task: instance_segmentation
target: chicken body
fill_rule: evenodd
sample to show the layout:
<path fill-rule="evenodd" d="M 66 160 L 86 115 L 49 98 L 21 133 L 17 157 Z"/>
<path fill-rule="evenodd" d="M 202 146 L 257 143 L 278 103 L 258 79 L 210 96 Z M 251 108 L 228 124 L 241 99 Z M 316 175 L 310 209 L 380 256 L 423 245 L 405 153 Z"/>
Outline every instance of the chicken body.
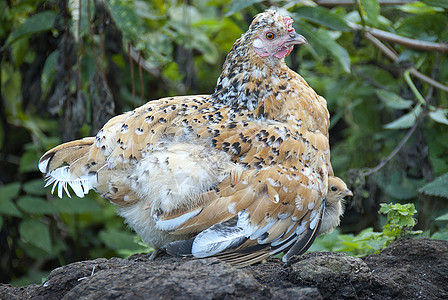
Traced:
<path fill-rule="evenodd" d="M 80 198 L 91 189 L 115 204 L 128 225 L 157 250 L 162 249 L 173 255 L 199 257 L 217 255 L 239 266 L 248 265 L 285 250 L 284 261 L 307 250 L 319 231 L 328 187 L 328 176 L 333 175 L 328 138 L 329 116 L 325 99 L 317 95 L 301 76 L 289 69 L 284 61 L 294 45 L 306 43 L 305 38 L 293 31 L 291 19 L 270 10 L 256 16 L 246 33 L 236 41 L 227 57 L 213 95 L 173 97 L 152 101 L 132 111 L 112 118 L 96 136 L 60 145 L 44 154 L 39 163 L 40 170 L 48 175 L 47 185 L 54 183 L 53 189 L 57 187 L 60 197 L 69 185 Z"/>

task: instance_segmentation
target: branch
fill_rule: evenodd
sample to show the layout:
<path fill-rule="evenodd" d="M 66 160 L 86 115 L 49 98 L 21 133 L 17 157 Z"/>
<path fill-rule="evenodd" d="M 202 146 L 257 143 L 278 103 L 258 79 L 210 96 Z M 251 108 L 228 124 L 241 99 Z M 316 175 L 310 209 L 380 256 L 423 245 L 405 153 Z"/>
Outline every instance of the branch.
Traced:
<path fill-rule="evenodd" d="M 317 5 L 325 7 L 345 6 L 354 5 L 356 0 L 318 0 L 316 1 L 315 1 Z M 416 0 L 395 0 L 397 1 L 389 0 L 380 0 L 378 1 L 379 5 L 400 5 L 412 3 L 417 2 Z"/>
<path fill-rule="evenodd" d="M 435 52 L 448 53 L 448 43 L 442 43 L 428 42 L 409 38 L 398 35 L 392 33 L 377 29 L 365 26 L 364 28 L 360 25 L 348 22 L 349 27 L 355 30 L 364 30 L 377 38 L 391 42 L 400 44 L 407 47 L 421 50 Z"/>
<path fill-rule="evenodd" d="M 413 126 L 412 126 L 403 139 L 389 155 L 386 159 L 382 160 L 376 167 L 362 171 L 361 175 L 364 176 L 368 176 L 378 171 L 384 167 L 402 148 L 407 142 L 414 132 L 416 128 L 417 128 L 419 123 L 419 119 L 417 119 Z"/>
<path fill-rule="evenodd" d="M 371 42 L 376 46 L 388 57 L 392 60 L 392 61 L 397 62 L 399 57 L 398 56 L 394 51 L 390 49 L 379 40 L 376 38 L 370 33 L 366 31 L 364 34 L 365 38 Z M 409 70 L 410 74 L 411 74 L 423 81 L 433 86 L 446 92 L 448 92 L 448 86 L 445 85 L 421 73 L 417 70 L 414 68 L 410 68 Z"/>

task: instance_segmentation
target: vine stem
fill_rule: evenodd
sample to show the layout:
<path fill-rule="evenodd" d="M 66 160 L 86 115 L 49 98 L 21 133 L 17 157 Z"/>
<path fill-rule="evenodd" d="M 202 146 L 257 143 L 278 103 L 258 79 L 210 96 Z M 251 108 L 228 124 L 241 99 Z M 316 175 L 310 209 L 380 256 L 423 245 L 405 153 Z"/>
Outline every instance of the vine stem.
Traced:
<path fill-rule="evenodd" d="M 136 107 L 136 101 L 135 86 L 134 69 L 133 60 L 131 54 L 131 46 L 132 45 L 128 44 L 128 48 L 129 58 L 131 76 L 132 88 L 132 92 L 134 103 L 134 107 Z"/>
<path fill-rule="evenodd" d="M 140 63 L 141 57 L 141 53 L 139 50 L 138 61 L 137 60 L 139 74 L 140 84 L 140 105 L 144 100 L 144 90 L 142 68 L 142 64 Z"/>
<path fill-rule="evenodd" d="M 415 86 L 410 76 L 410 70 L 406 70 L 403 74 L 406 82 L 414 94 L 417 99 L 422 105 L 426 105 L 426 101 L 425 100 L 421 94 Z"/>
<path fill-rule="evenodd" d="M 409 130 L 406 135 L 390 154 L 376 166 L 373 168 L 366 170 L 361 173 L 362 176 L 368 176 L 380 170 L 398 153 L 407 142 L 412 135 L 415 131 L 418 126 L 419 122 L 419 121 L 418 117 L 414 124 Z"/>
<path fill-rule="evenodd" d="M 77 93 L 80 93 L 82 88 L 82 46 L 81 31 L 82 11 L 82 1 L 79 1 L 78 11 L 79 17 L 78 15 L 77 30 L 78 47 L 77 56 L 78 61 L 77 64 Z"/>

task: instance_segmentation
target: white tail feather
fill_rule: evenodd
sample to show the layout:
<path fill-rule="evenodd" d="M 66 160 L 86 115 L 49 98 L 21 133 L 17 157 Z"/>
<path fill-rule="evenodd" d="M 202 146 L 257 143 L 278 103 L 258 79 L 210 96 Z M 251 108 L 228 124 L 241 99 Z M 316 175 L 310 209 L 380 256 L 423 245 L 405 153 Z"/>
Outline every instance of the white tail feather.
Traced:
<path fill-rule="evenodd" d="M 46 176 L 46 181 L 45 187 L 53 184 L 51 192 L 52 194 L 57 186 L 58 193 L 58 197 L 62 198 L 64 190 L 69 197 L 71 197 L 68 188 L 69 185 L 76 195 L 81 198 L 86 194 L 93 188 L 91 180 L 92 180 L 92 176 L 86 175 L 73 179 L 70 171 L 68 166 L 64 166 L 56 169 L 50 172 Z"/>
<path fill-rule="evenodd" d="M 227 225 L 223 223 L 216 224 L 201 232 L 195 237 L 192 245 L 191 252 L 193 256 L 200 258 L 211 256 L 227 250 L 235 248 L 244 243 L 247 238 L 256 231 L 256 227 L 250 224 L 249 215 L 245 210 L 238 212 L 238 220 L 236 224 L 232 226 Z"/>

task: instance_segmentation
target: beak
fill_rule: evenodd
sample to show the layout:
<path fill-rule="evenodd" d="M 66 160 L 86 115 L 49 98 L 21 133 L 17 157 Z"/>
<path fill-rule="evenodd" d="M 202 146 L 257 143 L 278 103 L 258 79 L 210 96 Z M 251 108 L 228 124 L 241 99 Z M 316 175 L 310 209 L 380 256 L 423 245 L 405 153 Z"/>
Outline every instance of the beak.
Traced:
<path fill-rule="evenodd" d="M 289 33 L 290 37 L 286 42 L 287 45 L 289 46 L 302 44 L 306 44 L 308 43 L 307 39 L 303 36 L 295 32 L 291 32 Z"/>
<path fill-rule="evenodd" d="M 348 189 L 344 191 L 343 190 L 342 195 L 347 196 L 353 196 L 353 194 L 351 190 Z"/>

